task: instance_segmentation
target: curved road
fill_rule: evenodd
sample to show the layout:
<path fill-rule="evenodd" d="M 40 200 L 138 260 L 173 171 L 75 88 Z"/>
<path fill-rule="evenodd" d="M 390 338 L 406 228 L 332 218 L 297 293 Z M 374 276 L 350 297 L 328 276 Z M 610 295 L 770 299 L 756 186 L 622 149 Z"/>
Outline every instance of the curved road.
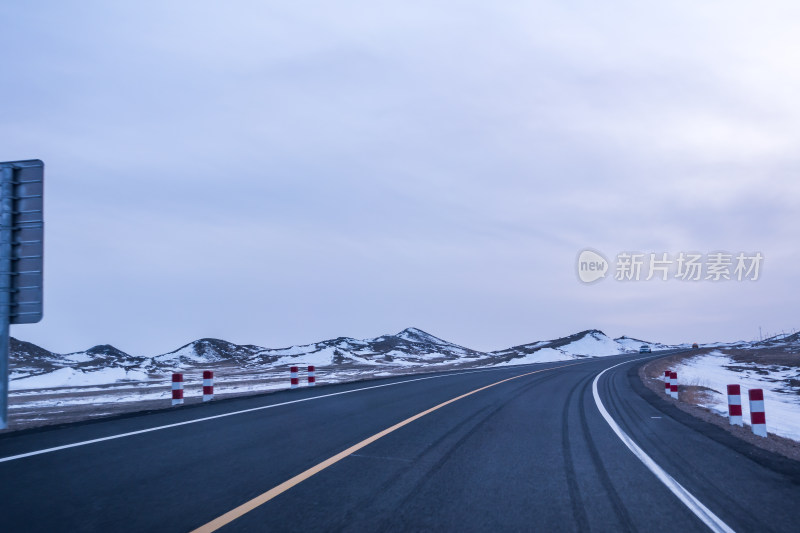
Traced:
<path fill-rule="evenodd" d="M 404 377 L 297 390 L 62 427 L 7 434 L 0 438 L 0 531 L 356 531 L 797 531 L 800 517 L 800 469 L 797 464 L 743 444 L 722 430 L 688 416 L 640 385 L 635 372 L 643 358 L 618 357 Z M 646 459 L 639 458 L 620 437 L 632 440 Z M 678 496 L 669 483 L 685 491 Z"/>

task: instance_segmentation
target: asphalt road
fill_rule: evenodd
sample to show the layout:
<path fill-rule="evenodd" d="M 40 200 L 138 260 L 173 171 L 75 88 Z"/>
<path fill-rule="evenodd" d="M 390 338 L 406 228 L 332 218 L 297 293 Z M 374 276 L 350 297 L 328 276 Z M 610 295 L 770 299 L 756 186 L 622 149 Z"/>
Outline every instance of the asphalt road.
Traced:
<path fill-rule="evenodd" d="M 304 389 L 55 428 L 13 433 L 0 437 L 0 531 L 142 531 L 187 532 L 206 526 L 229 513 L 219 531 L 693 531 L 710 530 L 685 501 L 692 498 L 716 517 L 716 530 L 755 531 L 799 531 L 800 471 L 797 464 L 743 444 L 720 429 L 688 416 L 640 385 L 635 375 L 637 357 L 621 357 L 398 378 Z M 596 376 L 606 370 L 595 383 L 599 399 L 613 421 L 661 469 L 690 495 L 679 498 L 624 442 L 602 415 L 592 390 Z M 108 437 L 114 438 L 54 450 L 50 449 Z"/>

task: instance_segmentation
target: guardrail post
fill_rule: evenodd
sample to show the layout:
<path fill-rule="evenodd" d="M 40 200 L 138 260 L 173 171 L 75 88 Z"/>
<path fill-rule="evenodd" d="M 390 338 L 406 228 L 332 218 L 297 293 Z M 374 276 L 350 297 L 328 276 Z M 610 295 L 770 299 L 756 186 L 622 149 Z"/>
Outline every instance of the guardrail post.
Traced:
<path fill-rule="evenodd" d="M 183 377 L 183 373 L 172 373 L 172 406 L 184 404 Z"/>
<path fill-rule="evenodd" d="M 678 399 L 678 391 L 677 372 L 670 372 L 670 394 L 673 399 Z"/>
<path fill-rule="evenodd" d="M 203 402 L 209 401 L 213 400 L 214 396 L 214 375 L 213 371 L 203 371 Z"/>
<path fill-rule="evenodd" d="M 741 396 L 740 385 L 736 384 L 729 384 L 727 387 L 728 401 L 729 421 L 731 425 L 743 426 Z"/>
<path fill-rule="evenodd" d="M 763 391 L 762 389 L 750 389 L 748 392 L 749 397 L 752 432 L 756 435 L 763 437 L 767 437 L 767 433 L 765 419 L 765 411 Z"/>

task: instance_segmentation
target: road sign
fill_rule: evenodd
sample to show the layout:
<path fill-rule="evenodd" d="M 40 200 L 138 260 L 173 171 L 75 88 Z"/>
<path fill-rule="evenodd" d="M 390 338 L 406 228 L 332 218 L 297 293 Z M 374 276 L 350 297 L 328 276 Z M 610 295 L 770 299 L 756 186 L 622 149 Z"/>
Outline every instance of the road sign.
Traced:
<path fill-rule="evenodd" d="M 0 162 L 0 429 L 7 428 L 8 370 L 9 324 L 35 323 L 42 319 L 43 271 L 43 162 L 39 160 Z"/>

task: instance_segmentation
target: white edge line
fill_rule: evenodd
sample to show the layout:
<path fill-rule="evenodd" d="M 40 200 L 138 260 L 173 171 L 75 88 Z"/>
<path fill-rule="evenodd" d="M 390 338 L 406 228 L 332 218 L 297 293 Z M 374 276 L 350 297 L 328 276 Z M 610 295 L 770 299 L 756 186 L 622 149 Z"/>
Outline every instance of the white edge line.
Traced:
<path fill-rule="evenodd" d="M 6 457 L 0 458 L 0 463 L 7 462 L 24 458 L 81 446 L 147 433 L 220 418 L 293 404 L 362 391 L 420 381 L 495 370 L 508 370 L 510 366 L 529 366 L 527 365 L 509 365 L 509 366 L 480 369 L 455 373 L 424 377 L 344 391 L 284 402 L 216 415 L 160 426 L 89 440 L 43 449 Z"/>
<path fill-rule="evenodd" d="M 630 436 L 626 434 L 614 420 L 604 406 L 600 398 L 597 385 L 600 378 L 605 372 L 623 364 L 629 363 L 633 361 L 626 361 L 603 370 L 595 378 L 592 385 L 594 399 L 601 414 L 612 429 L 620 439 L 649 470 L 686 506 L 713 531 L 717 532 L 734 533 L 732 529 L 704 505 L 692 494 L 666 472 L 632 440 Z"/>

